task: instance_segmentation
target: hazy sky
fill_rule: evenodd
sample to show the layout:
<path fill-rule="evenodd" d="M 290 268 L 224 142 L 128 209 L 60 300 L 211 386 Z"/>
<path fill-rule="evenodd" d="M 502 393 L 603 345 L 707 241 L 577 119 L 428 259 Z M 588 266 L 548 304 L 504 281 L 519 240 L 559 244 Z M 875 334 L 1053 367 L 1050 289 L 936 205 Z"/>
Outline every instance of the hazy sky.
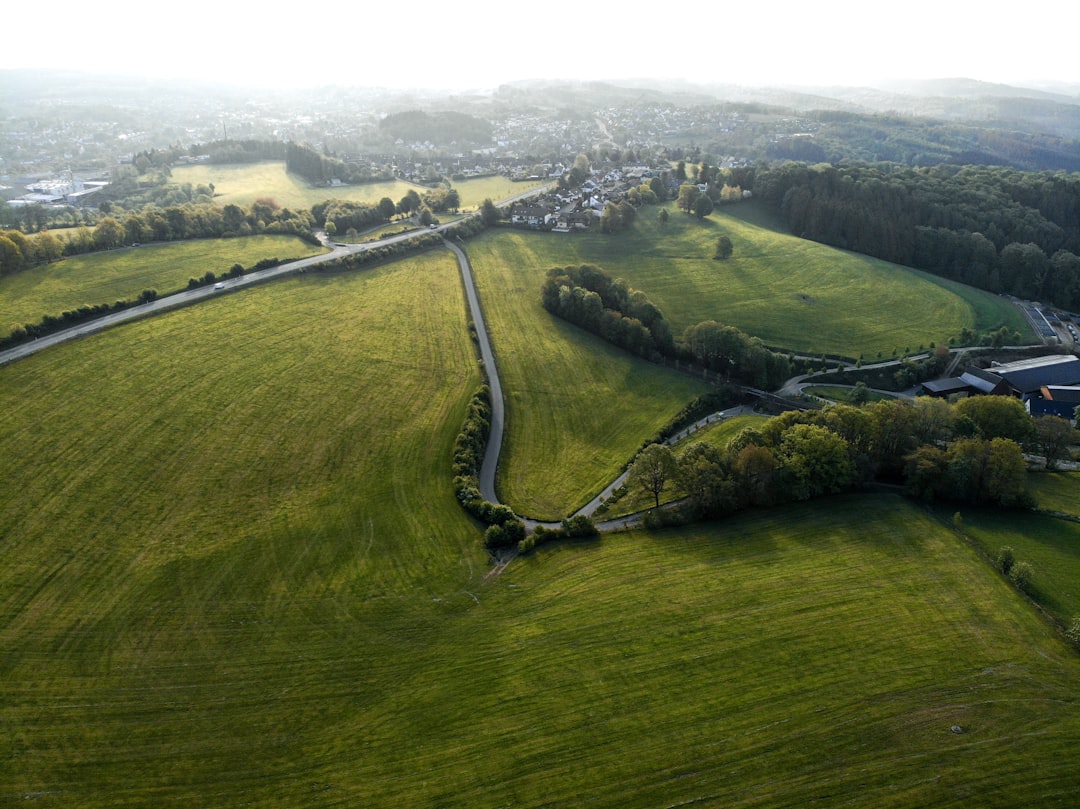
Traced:
<path fill-rule="evenodd" d="M 245 3 L 199 0 L 154 7 L 129 2 L 58 0 L 44 4 L 17 1 L 5 7 L 5 41 L 0 53 L 0 68 L 73 68 L 159 77 L 224 78 L 232 83 L 301 86 L 331 83 L 400 87 L 485 88 L 524 77 L 598 79 L 649 77 L 744 84 L 861 84 L 883 78 L 967 77 L 989 81 L 1051 80 L 1080 82 L 1080 60 L 1071 44 L 1080 21 L 1080 4 L 1073 0 L 1030 0 L 1022 4 L 973 3 L 962 0 L 909 0 L 894 3 L 842 0 L 777 0 L 652 2 L 518 3 L 491 0 L 384 2 L 321 0 L 308 3 Z"/>

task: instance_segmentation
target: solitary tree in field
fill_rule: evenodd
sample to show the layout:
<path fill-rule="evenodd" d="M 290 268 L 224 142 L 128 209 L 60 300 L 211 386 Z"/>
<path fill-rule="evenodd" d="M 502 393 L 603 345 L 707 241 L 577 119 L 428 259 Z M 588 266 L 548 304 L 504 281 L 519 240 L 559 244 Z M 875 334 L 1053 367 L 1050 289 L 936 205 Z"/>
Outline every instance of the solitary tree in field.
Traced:
<path fill-rule="evenodd" d="M 715 254 L 714 255 L 714 259 L 719 260 L 726 260 L 731 257 L 733 250 L 733 246 L 729 237 L 727 235 L 719 237 Z"/>
<path fill-rule="evenodd" d="M 654 496 L 655 506 L 659 509 L 660 501 L 660 496 L 668 481 L 674 477 L 677 471 L 677 461 L 672 451 L 666 446 L 658 444 L 651 444 L 641 452 L 630 467 L 627 481 L 630 486 L 639 486 Z"/>
<path fill-rule="evenodd" d="M 707 195 L 702 194 L 698 196 L 693 205 L 693 212 L 700 221 L 712 213 L 714 209 L 714 205 L 712 201 Z"/>
<path fill-rule="evenodd" d="M 662 226 L 667 223 L 669 219 L 669 214 L 667 208 L 662 208 L 659 213 L 659 221 Z"/>

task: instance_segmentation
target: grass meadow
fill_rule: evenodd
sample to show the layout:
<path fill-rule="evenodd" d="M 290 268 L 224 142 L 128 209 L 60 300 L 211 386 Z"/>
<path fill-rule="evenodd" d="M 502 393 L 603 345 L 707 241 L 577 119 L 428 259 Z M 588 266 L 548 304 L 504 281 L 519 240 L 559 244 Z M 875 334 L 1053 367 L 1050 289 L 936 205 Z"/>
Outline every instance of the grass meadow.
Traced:
<path fill-rule="evenodd" d="M 854 357 L 890 353 L 933 342 L 944 344 L 966 327 L 982 331 L 1006 325 L 1027 335 L 1031 331 L 1016 308 L 1000 297 L 907 268 L 801 239 L 774 228 L 753 202 L 722 208 L 702 221 L 677 211 L 669 202 L 670 221 L 660 224 L 657 207 L 643 207 L 632 230 L 618 234 L 529 234 L 518 237 L 521 261 L 540 261 L 541 268 L 582 263 L 595 263 L 645 293 L 664 312 L 676 335 L 692 324 L 711 319 L 733 325 L 775 347 L 800 353 Z M 722 262 L 712 258 L 719 236 L 727 235 L 734 244 L 733 258 Z"/>
<path fill-rule="evenodd" d="M 312 245 L 294 236 L 260 235 L 244 238 L 199 240 L 154 244 L 71 257 L 64 260 L 0 278 L 0 329 L 6 335 L 14 326 L 38 321 L 46 314 L 55 315 L 88 304 L 110 304 L 117 300 L 135 299 L 143 289 L 156 289 L 162 295 L 185 288 L 190 277 L 201 278 L 208 270 L 222 276 L 237 262 L 249 268 L 263 258 L 302 258 L 326 252 L 323 248 Z"/>
<path fill-rule="evenodd" d="M 540 306 L 539 289 L 547 262 L 527 255 L 528 246 L 543 246 L 522 234 L 505 231 L 483 235 L 467 245 L 498 367 L 507 408 L 506 431 L 497 478 L 499 497 L 522 514 L 539 519 L 560 519 L 576 511 L 612 481 L 645 440 L 658 432 L 685 404 L 708 389 L 705 383 L 632 356 L 601 339 L 550 315 Z"/>
<path fill-rule="evenodd" d="M 268 161 L 252 164 L 180 166 L 172 170 L 171 183 L 190 183 L 194 186 L 213 183 L 215 188 L 215 202 L 220 205 L 233 204 L 248 206 L 259 197 L 271 197 L 284 207 L 307 209 L 328 199 L 340 199 L 374 204 L 384 197 L 398 201 L 411 189 L 423 193 L 423 188 L 407 182 L 396 181 L 337 187 L 313 186 L 297 175 L 286 172 L 284 162 Z M 496 201 L 539 187 L 541 183 L 516 183 L 502 176 L 463 180 L 452 184 L 458 190 L 463 208 L 477 208 L 486 197 Z"/>
<path fill-rule="evenodd" d="M 1001 546 L 1012 546 L 1017 561 L 1027 561 L 1034 569 L 1032 596 L 1061 625 L 1068 628 L 1075 619 L 1080 619 L 1080 522 L 1047 515 L 1026 512 L 974 511 L 963 510 L 962 515 L 966 533 L 979 545 L 988 558 L 995 559 Z M 1080 473 L 1034 473 L 1029 476 L 1029 485 L 1040 509 L 1080 517 Z"/>

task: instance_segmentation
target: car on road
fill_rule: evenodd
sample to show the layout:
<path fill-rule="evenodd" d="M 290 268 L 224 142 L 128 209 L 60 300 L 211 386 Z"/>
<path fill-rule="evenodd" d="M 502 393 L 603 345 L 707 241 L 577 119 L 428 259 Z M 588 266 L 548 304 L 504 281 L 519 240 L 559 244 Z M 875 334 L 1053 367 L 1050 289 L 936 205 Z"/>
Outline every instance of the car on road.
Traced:
<path fill-rule="evenodd" d="M 219 283 L 215 283 L 214 288 L 216 290 L 220 290 L 225 288 L 225 284 L 222 282 L 217 282 Z"/>

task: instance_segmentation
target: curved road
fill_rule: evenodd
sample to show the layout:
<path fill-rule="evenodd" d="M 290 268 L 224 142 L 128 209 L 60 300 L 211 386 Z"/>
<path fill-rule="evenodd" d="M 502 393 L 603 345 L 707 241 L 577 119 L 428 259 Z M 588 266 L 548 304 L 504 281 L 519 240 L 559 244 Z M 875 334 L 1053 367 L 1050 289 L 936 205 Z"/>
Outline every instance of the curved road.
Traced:
<path fill-rule="evenodd" d="M 443 242 L 456 254 L 461 272 L 471 316 L 477 332 L 482 359 L 491 393 L 491 406 L 492 414 L 489 437 L 479 476 L 479 488 L 482 498 L 492 503 L 499 503 L 495 489 L 495 475 L 504 432 L 505 414 L 503 395 L 495 361 L 468 258 L 462 249 L 448 240 Z"/>

